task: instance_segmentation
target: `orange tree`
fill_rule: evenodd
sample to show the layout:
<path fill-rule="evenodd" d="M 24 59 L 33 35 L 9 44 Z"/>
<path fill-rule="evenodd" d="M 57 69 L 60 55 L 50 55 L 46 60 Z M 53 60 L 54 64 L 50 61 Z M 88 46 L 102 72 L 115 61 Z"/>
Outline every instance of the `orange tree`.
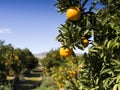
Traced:
<path fill-rule="evenodd" d="M 55 5 L 57 8 L 58 12 L 62 13 L 66 13 L 66 19 L 65 24 L 61 24 L 59 28 L 59 33 L 57 37 L 57 41 L 61 42 L 62 46 L 69 47 L 75 49 L 77 48 L 83 50 L 90 44 L 92 45 L 89 49 L 89 53 L 84 55 L 85 61 L 85 66 L 79 75 L 79 78 L 75 79 L 73 79 L 80 83 L 73 86 L 77 86 L 78 87 L 73 89 L 78 90 L 112 90 L 110 89 L 116 90 L 120 90 L 120 21 L 120 9 L 119 11 L 120 5 L 120 0 L 115 1 L 113 0 L 93 0 L 93 3 L 89 4 L 89 0 L 57 0 Z M 88 39 L 93 36 L 95 38 L 91 41 Z M 90 7 L 88 8 L 85 6 L 90 5 Z M 96 7 L 99 7 L 101 4 L 101 9 Z M 73 80 L 72 83 L 73 84 Z"/>
<path fill-rule="evenodd" d="M 22 61 L 23 67 L 29 70 L 33 69 L 34 68 L 38 65 L 38 59 L 35 57 L 34 56 L 31 51 L 27 48 L 26 48 L 22 50 L 22 58 L 23 60 Z"/>
<path fill-rule="evenodd" d="M 0 85 L 2 81 L 3 82 L 6 78 L 7 72 L 5 67 L 6 67 L 5 61 L 6 63 L 6 58 L 4 56 L 6 52 L 5 49 L 4 45 L 2 44 L 5 44 L 0 41 Z"/>
<path fill-rule="evenodd" d="M 61 65 L 63 62 L 64 64 L 64 59 L 61 58 L 59 54 L 59 51 L 57 50 L 51 50 L 47 53 L 46 57 L 45 57 L 41 59 L 41 63 L 44 68 L 45 75 L 46 74 L 52 74 L 50 72 L 52 71 L 50 69 L 53 67 L 57 67 Z"/>
<path fill-rule="evenodd" d="M 0 85 L 2 81 L 4 83 L 7 78 L 5 77 L 8 75 L 13 74 L 17 77 L 15 78 L 18 78 L 18 75 L 22 72 L 20 71 L 25 70 L 25 68 L 29 69 L 33 69 L 34 68 L 38 65 L 38 61 L 37 58 L 35 58 L 33 54 L 28 50 L 30 49 L 26 49 L 22 50 L 19 48 L 15 49 L 11 44 L 5 45 L 3 41 L 0 41 Z"/>

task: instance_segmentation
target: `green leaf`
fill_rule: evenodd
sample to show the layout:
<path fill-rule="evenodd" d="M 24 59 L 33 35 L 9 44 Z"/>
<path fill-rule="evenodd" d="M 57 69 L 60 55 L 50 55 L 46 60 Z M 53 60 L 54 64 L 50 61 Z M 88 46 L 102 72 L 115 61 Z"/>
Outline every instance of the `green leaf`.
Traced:
<path fill-rule="evenodd" d="M 99 50 L 102 50 L 103 48 L 99 46 L 94 47 Z"/>
<path fill-rule="evenodd" d="M 120 74 L 117 76 L 116 83 L 120 83 Z"/>
<path fill-rule="evenodd" d="M 107 18 L 103 18 L 105 19 L 102 21 L 102 25 L 103 27 L 106 23 L 108 19 Z"/>
<path fill-rule="evenodd" d="M 99 88 L 99 86 L 94 86 L 96 87 L 89 90 L 98 90 Z"/>
<path fill-rule="evenodd" d="M 112 59 L 110 59 L 118 65 L 120 65 L 120 61 L 118 60 Z"/>
<path fill-rule="evenodd" d="M 120 72 L 120 66 L 118 69 L 117 67 L 114 71 L 116 72 Z"/>
<path fill-rule="evenodd" d="M 79 44 L 74 45 L 81 50 L 84 50 L 84 48 L 82 44 L 77 45 Z"/>
<path fill-rule="evenodd" d="M 115 78 L 111 78 L 113 79 L 110 79 L 109 84 L 109 86 L 111 86 L 115 80 Z"/>
<path fill-rule="evenodd" d="M 102 52 L 100 55 L 101 59 L 102 58 L 104 57 L 104 53 Z"/>
<path fill-rule="evenodd" d="M 86 27 L 87 29 L 90 25 L 89 21 L 89 17 L 88 16 L 84 19 L 86 19 Z"/>
<path fill-rule="evenodd" d="M 97 43 L 93 41 L 92 40 L 92 44 L 95 46 L 97 46 Z"/>
<path fill-rule="evenodd" d="M 110 46 L 112 42 L 111 40 L 109 41 L 108 41 L 107 45 L 107 49 L 111 47 Z"/>
<path fill-rule="evenodd" d="M 119 84 L 115 84 L 113 88 L 113 90 L 120 90 L 120 85 Z"/>
<path fill-rule="evenodd" d="M 104 69 L 101 71 L 100 72 L 101 75 L 105 73 L 108 73 L 112 70 L 109 68 L 105 69 Z"/>
<path fill-rule="evenodd" d="M 113 49 L 117 46 L 119 46 L 120 44 L 116 42 L 117 43 L 113 43 L 112 48 Z"/>
<path fill-rule="evenodd" d="M 107 40 L 106 38 L 103 45 L 106 47 L 108 42 L 108 38 Z"/>
<path fill-rule="evenodd" d="M 84 37 L 87 33 L 88 35 L 89 30 L 85 30 L 84 34 L 83 35 Z"/>
<path fill-rule="evenodd" d="M 106 87 L 108 87 L 108 84 L 110 80 L 110 78 L 106 78 L 103 82 L 103 85 Z"/>
<path fill-rule="evenodd" d="M 89 52 L 96 53 L 98 53 L 98 50 L 90 49 L 89 48 Z"/>

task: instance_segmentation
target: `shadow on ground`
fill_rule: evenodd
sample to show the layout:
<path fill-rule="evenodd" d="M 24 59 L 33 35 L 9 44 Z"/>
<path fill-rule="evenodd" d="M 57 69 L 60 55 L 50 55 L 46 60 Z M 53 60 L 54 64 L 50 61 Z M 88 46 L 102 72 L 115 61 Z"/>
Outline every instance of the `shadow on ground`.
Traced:
<path fill-rule="evenodd" d="M 19 80 L 13 84 L 13 90 L 31 90 L 35 89 L 41 85 L 42 81 L 42 77 L 40 77 L 40 75 L 42 71 L 37 69 L 33 70 L 32 72 L 30 72 L 24 76 L 23 75 L 22 79 Z M 35 77 L 35 81 L 34 79 Z"/>
<path fill-rule="evenodd" d="M 20 80 L 19 82 L 14 84 L 13 86 L 13 90 L 32 90 L 38 87 L 39 85 L 40 87 L 41 81 L 36 81 L 24 80 Z"/>

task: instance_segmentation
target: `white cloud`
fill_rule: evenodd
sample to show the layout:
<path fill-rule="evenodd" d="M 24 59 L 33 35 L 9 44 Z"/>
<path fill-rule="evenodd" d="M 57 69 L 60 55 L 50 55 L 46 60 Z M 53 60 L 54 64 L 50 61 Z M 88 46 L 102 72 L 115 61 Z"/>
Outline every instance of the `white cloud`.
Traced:
<path fill-rule="evenodd" d="M 11 30 L 8 28 L 0 28 L 0 34 L 7 34 L 11 33 Z"/>

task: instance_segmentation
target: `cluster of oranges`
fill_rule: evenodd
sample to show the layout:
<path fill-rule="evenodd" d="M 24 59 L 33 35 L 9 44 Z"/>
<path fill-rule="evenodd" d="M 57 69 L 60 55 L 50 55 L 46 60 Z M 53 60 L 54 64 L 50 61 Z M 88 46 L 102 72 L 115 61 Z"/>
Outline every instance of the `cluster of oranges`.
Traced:
<path fill-rule="evenodd" d="M 63 77 L 65 77 L 61 74 L 57 74 L 55 73 L 50 76 L 55 80 L 56 85 L 60 88 L 64 86 L 65 84 L 63 81 Z"/>
<path fill-rule="evenodd" d="M 64 86 L 64 83 L 62 82 L 56 82 L 57 86 L 60 88 Z"/>
<path fill-rule="evenodd" d="M 80 7 L 72 6 L 66 10 L 66 16 L 68 20 L 75 21 L 79 20 L 79 19 L 81 15 L 81 10 L 78 8 Z M 65 47 L 60 47 L 60 48 L 59 52 L 60 56 L 64 57 L 68 57 L 68 56 L 72 55 L 73 50 L 71 49 L 73 48 Z M 87 38 L 85 37 L 83 37 L 81 38 L 83 43 L 85 49 L 87 47 L 89 42 Z"/>
<path fill-rule="evenodd" d="M 68 70 L 68 74 L 67 79 L 69 79 L 76 76 L 76 72 L 74 70 L 70 70 L 69 72 Z"/>

